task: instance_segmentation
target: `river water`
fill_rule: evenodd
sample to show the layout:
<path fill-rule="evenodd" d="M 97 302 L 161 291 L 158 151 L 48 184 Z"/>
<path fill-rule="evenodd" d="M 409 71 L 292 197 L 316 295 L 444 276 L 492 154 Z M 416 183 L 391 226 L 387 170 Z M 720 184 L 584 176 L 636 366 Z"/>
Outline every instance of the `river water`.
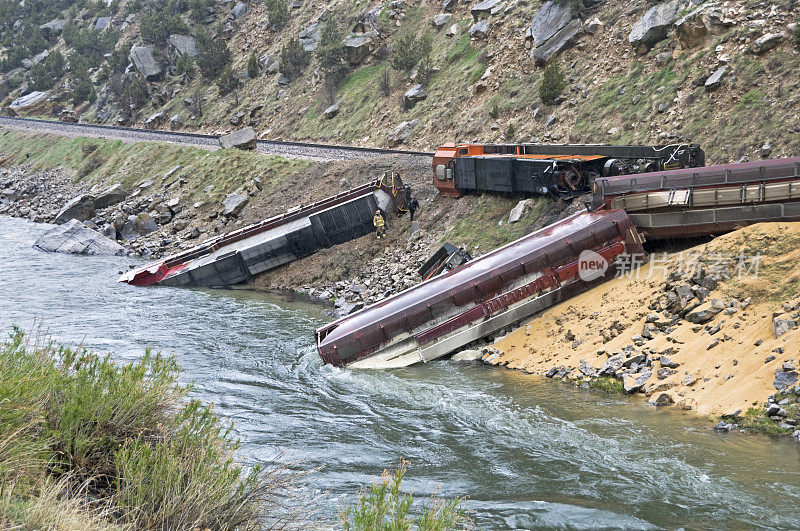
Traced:
<path fill-rule="evenodd" d="M 88 257 L 41 253 L 30 247 L 48 227 L 0 216 L 0 330 L 5 335 L 14 323 L 30 330 L 41 324 L 58 341 L 84 345 L 122 360 L 139 357 L 147 346 L 174 355 L 184 370 L 183 381 L 195 381 L 197 398 L 214 403 L 223 416 L 234 420 L 246 460 L 265 461 L 285 453 L 318 470 L 306 479 L 309 493 L 322 493 L 321 515 L 336 516 L 341 495 L 346 501 L 404 458 L 410 461 L 405 488 L 421 495 L 437 489 L 445 497 L 469 496 L 466 503 L 478 528 L 570 527 L 575 528 L 712 528 L 797 527 L 800 522 L 800 446 L 795 441 L 748 434 L 717 434 L 707 428 L 712 422 L 687 413 L 650 408 L 640 399 L 607 395 L 504 369 L 442 361 L 419 367 L 381 372 L 356 372 L 322 365 L 313 347 L 313 329 L 328 319 L 320 307 L 253 292 L 167 288 L 137 288 L 115 282 L 119 271 L 127 268 L 130 258 Z"/>

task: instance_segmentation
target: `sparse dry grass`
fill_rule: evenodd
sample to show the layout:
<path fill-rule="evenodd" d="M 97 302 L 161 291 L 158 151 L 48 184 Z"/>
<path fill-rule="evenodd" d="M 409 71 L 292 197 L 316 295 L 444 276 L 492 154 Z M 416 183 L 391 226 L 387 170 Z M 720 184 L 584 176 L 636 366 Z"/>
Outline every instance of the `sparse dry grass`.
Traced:
<path fill-rule="evenodd" d="M 205 528 L 224 529 L 260 529 L 266 527 L 302 527 L 309 513 L 295 489 L 298 477 L 281 459 L 271 464 L 246 467 L 237 460 L 238 441 L 234 439 L 231 425 L 223 424 L 210 407 L 186 398 L 189 389 L 176 384 L 179 369 L 172 358 L 148 353 L 140 360 L 123 366 L 82 349 L 71 349 L 48 342 L 30 343 L 21 330 L 17 329 L 0 347 L 0 475 L 0 526 L 33 529 L 103 529 L 115 527 L 175 529 Z"/>

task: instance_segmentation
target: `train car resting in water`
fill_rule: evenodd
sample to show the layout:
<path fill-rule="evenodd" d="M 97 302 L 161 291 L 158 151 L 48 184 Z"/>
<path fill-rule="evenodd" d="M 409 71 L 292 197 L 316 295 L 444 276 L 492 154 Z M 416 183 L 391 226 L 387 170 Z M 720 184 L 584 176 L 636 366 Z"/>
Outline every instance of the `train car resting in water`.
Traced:
<path fill-rule="evenodd" d="M 398 214 L 404 211 L 406 192 L 399 177 L 389 177 L 374 181 L 310 204 L 293 208 L 282 214 L 207 241 L 186 251 L 129 271 L 120 277 L 118 281 L 140 286 L 159 285 L 191 287 L 223 287 L 243 283 L 251 277 L 333 245 L 344 243 L 373 232 L 373 217 L 376 210 Z"/>
<path fill-rule="evenodd" d="M 625 211 L 610 211 L 576 214 L 521 238 L 449 272 L 439 275 L 353 314 L 319 328 L 316 332 L 317 347 L 324 363 L 355 368 L 392 368 L 430 361 L 456 351 L 567 299 L 612 276 L 621 256 L 642 253 L 642 239 Z M 582 266 L 590 263 L 598 267 L 588 273 Z"/>

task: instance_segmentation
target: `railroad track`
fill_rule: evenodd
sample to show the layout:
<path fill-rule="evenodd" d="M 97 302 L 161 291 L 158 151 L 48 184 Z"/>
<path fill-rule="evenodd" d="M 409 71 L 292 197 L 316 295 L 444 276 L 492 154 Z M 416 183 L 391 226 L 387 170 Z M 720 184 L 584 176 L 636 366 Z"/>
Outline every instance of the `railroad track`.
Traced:
<path fill-rule="evenodd" d="M 77 136 L 118 140 L 129 142 L 165 142 L 214 150 L 220 148 L 217 135 L 183 132 L 177 132 L 80 123 L 71 123 L 28 118 L 0 117 L 0 129 L 9 129 L 68 136 Z M 404 150 L 385 149 L 272 140 L 258 140 L 256 151 L 264 154 L 323 161 L 357 160 L 386 155 L 432 158 L 433 153 Z"/>

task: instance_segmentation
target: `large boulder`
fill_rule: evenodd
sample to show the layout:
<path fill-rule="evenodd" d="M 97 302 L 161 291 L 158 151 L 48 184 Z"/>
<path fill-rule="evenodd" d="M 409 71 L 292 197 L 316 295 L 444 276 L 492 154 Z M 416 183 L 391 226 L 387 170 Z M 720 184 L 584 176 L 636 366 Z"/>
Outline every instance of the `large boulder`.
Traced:
<path fill-rule="evenodd" d="M 223 201 L 223 216 L 238 216 L 249 202 L 249 195 L 240 191 L 238 191 L 227 195 Z"/>
<path fill-rule="evenodd" d="M 151 130 L 158 129 L 161 124 L 163 124 L 166 119 L 166 114 L 162 111 L 158 111 L 148 116 L 144 123 L 145 128 Z"/>
<path fill-rule="evenodd" d="M 257 142 L 256 134 L 253 128 L 249 126 L 226 135 L 221 136 L 219 139 L 220 146 L 224 149 L 235 148 L 243 150 L 254 150 L 256 146 Z"/>
<path fill-rule="evenodd" d="M 719 87 L 726 72 L 727 68 L 726 66 L 722 66 L 714 72 L 712 74 L 709 78 L 706 79 L 704 86 L 707 91 L 712 91 Z"/>
<path fill-rule="evenodd" d="M 692 11 L 685 15 L 675 22 L 675 27 L 676 37 L 682 48 L 689 49 L 695 48 L 705 44 L 711 32 L 706 22 L 705 10 L 701 7 Z"/>
<path fill-rule="evenodd" d="M 111 17 L 105 16 L 103 17 L 98 17 L 95 22 L 94 27 L 95 31 L 102 31 L 109 27 L 111 21 Z"/>
<path fill-rule="evenodd" d="M 243 2 L 238 2 L 233 8 L 231 12 L 231 18 L 234 20 L 241 18 L 247 13 L 247 4 Z"/>
<path fill-rule="evenodd" d="M 483 15 L 488 15 L 496 5 L 500 3 L 501 0 L 484 0 L 479 3 L 471 8 L 470 11 L 474 19 L 477 20 Z"/>
<path fill-rule="evenodd" d="M 557 54 L 571 44 L 576 36 L 582 32 L 582 25 L 579 19 L 573 17 L 569 2 L 553 1 L 548 1 L 541 8 L 534 17 L 526 33 L 526 38 L 531 44 L 530 56 L 539 64 L 546 63 L 552 56 Z"/>
<path fill-rule="evenodd" d="M 440 29 L 449 23 L 452 17 L 452 15 L 448 13 L 440 13 L 435 16 L 432 20 L 432 24 L 436 29 Z"/>
<path fill-rule="evenodd" d="M 61 34 L 63 30 L 66 25 L 67 21 L 66 19 L 55 19 L 39 26 L 39 29 L 43 37 L 47 39 L 51 39 L 56 37 Z"/>
<path fill-rule="evenodd" d="M 323 116 L 327 119 L 331 119 L 335 117 L 339 112 L 340 108 L 339 106 L 339 102 L 335 102 L 332 104 L 323 111 Z"/>
<path fill-rule="evenodd" d="M 96 209 L 103 209 L 121 202 L 125 200 L 129 193 L 123 188 L 121 184 L 117 183 L 98 194 L 94 199 L 94 205 Z"/>
<path fill-rule="evenodd" d="M 632 393 L 639 391 L 647 382 L 652 375 L 652 371 L 646 370 L 640 373 L 626 374 L 623 378 L 623 387 L 625 392 Z"/>
<path fill-rule="evenodd" d="M 777 338 L 788 332 L 797 326 L 797 323 L 792 319 L 787 316 L 780 317 L 773 317 L 773 333 L 775 338 Z"/>
<path fill-rule="evenodd" d="M 148 234 L 158 229 L 158 225 L 153 220 L 148 213 L 139 213 L 141 214 L 129 216 L 120 232 L 120 236 L 127 241 L 132 241 L 140 237 Z"/>
<path fill-rule="evenodd" d="M 138 72 L 149 81 L 156 81 L 161 78 L 163 71 L 160 64 L 156 61 L 153 55 L 153 47 L 149 46 L 135 46 L 131 48 L 129 56 Z"/>
<path fill-rule="evenodd" d="M 10 104 L 10 108 L 16 110 L 36 105 L 47 99 L 49 95 L 49 91 L 34 91 L 16 99 Z"/>
<path fill-rule="evenodd" d="M 396 147 L 405 142 L 411 135 L 414 129 L 419 124 L 418 120 L 404 121 L 389 132 L 387 139 L 389 147 Z"/>
<path fill-rule="evenodd" d="M 172 34 L 169 38 L 169 43 L 173 51 L 179 56 L 185 54 L 189 55 L 190 57 L 194 57 L 198 54 L 195 37 L 177 34 Z"/>
<path fill-rule="evenodd" d="M 80 221 L 73 219 L 62 225 L 55 227 L 38 238 L 34 244 L 35 248 L 43 251 L 90 255 L 123 255 L 127 252 L 122 246 L 96 231 L 85 226 Z"/>
<path fill-rule="evenodd" d="M 353 64 L 359 63 L 369 55 L 375 48 L 378 41 L 379 35 L 376 29 L 365 33 L 353 33 L 347 36 L 343 41 L 347 51 L 349 61 Z"/>
<path fill-rule="evenodd" d="M 787 371 L 781 368 L 774 370 L 775 379 L 772 385 L 779 391 L 784 389 L 787 387 L 795 385 L 798 380 L 798 372 L 791 370 Z"/>
<path fill-rule="evenodd" d="M 666 38 L 669 31 L 673 24 L 678 18 L 680 6 L 680 0 L 674 0 L 655 5 L 647 11 L 644 16 L 635 23 L 632 28 L 628 38 L 630 44 L 640 51 L 647 51 L 657 43 Z"/>
<path fill-rule="evenodd" d="M 318 47 L 324 25 L 324 22 L 317 22 L 301 31 L 298 38 L 305 51 L 312 52 Z"/>
<path fill-rule="evenodd" d="M 49 50 L 45 50 L 33 57 L 31 61 L 33 66 L 39 63 L 51 55 Z"/>
<path fill-rule="evenodd" d="M 415 106 L 419 102 L 427 98 L 428 95 L 424 88 L 421 84 L 417 84 L 409 89 L 403 96 L 403 103 L 405 108 L 409 109 Z"/>
<path fill-rule="evenodd" d="M 55 216 L 53 223 L 60 225 L 74 219 L 82 222 L 91 219 L 94 215 L 96 208 L 93 196 L 86 194 L 82 194 L 75 197 L 66 204 Z"/>
<path fill-rule="evenodd" d="M 755 54 L 761 54 L 775 48 L 784 39 L 785 35 L 782 33 L 769 33 L 755 40 L 750 46 L 749 51 Z"/>
<path fill-rule="evenodd" d="M 491 25 L 485 20 L 483 20 L 476 23 L 470 27 L 469 32 L 470 37 L 482 39 L 487 37 L 491 29 Z"/>

